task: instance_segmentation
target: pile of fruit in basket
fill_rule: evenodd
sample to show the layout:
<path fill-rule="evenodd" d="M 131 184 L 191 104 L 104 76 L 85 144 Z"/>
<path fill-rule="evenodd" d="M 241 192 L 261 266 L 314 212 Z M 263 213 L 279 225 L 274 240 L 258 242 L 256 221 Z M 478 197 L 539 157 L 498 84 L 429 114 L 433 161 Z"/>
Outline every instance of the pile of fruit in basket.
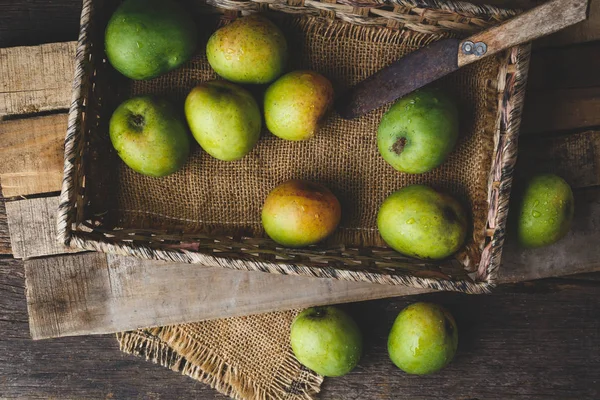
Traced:
<path fill-rule="evenodd" d="M 250 152 L 259 140 L 263 121 L 269 132 L 283 140 L 304 141 L 317 134 L 321 123 L 332 110 L 334 90 L 329 80 L 318 72 L 302 70 L 285 73 L 289 50 L 286 38 L 275 24 L 263 16 L 254 15 L 240 18 L 214 32 L 206 44 L 206 56 L 211 67 L 223 79 L 202 83 L 190 90 L 184 105 L 185 121 L 171 103 L 160 97 L 144 96 L 128 99 L 115 110 L 109 123 L 110 139 L 120 158 L 135 172 L 155 177 L 162 177 L 178 171 L 186 162 L 192 145 L 189 133 L 207 154 L 225 162 L 235 162 Z M 137 80 L 154 78 L 179 67 L 193 56 L 198 46 L 198 32 L 191 14 L 175 1 L 153 0 L 125 0 L 114 13 L 107 26 L 105 40 L 106 55 L 111 65 L 126 77 Z M 397 101 L 383 116 L 377 131 L 378 149 L 384 160 L 401 173 L 418 174 L 428 172 L 442 164 L 455 147 L 459 131 L 459 114 L 453 100 L 437 89 L 421 89 Z M 464 243 L 469 224 L 467 214 L 459 202 L 451 196 L 424 185 L 410 185 L 390 194 L 379 208 L 377 222 L 380 235 L 390 247 L 408 256 L 425 259 L 444 259 L 458 251 Z M 341 218 L 341 204 L 329 189 L 319 184 L 300 180 L 290 180 L 274 188 L 265 200 L 262 211 L 263 228 L 270 238 L 284 247 L 301 247 L 318 243 L 334 232 Z M 404 309 L 398 316 L 390 332 L 388 343 L 390 357 L 397 366 L 408 373 L 423 374 L 438 371 L 452 359 L 458 345 L 457 326 L 451 314 L 439 305 L 416 303 Z M 292 349 L 301 363 L 322 375 L 339 377 L 356 367 L 362 348 L 360 332 L 354 320 L 336 307 L 318 307 L 306 310 L 297 317 L 291 328 Z M 565 181 L 555 175 L 539 175 L 530 181 L 522 197 L 517 234 L 523 246 L 537 247 L 554 243 L 568 233 L 573 214 L 573 194 Z M 261 108 L 251 93 L 239 84 L 267 85 Z"/>

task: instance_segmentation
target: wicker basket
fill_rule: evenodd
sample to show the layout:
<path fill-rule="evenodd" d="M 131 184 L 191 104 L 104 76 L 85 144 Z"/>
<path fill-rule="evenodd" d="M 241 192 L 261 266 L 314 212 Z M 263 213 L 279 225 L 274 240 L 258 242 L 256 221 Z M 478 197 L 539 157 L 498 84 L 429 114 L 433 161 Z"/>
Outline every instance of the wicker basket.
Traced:
<path fill-rule="evenodd" d="M 491 83 L 487 99 L 493 106 L 493 114 L 486 117 L 491 120 L 493 142 L 487 155 L 490 167 L 486 175 L 487 198 L 479 199 L 485 206 L 483 226 L 472 233 L 473 239 L 455 258 L 439 262 L 426 262 L 405 257 L 384 246 L 363 245 L 347 242 L 327 243 L 302 249 L 285 249 L 262 235 L 223 232 L 217 229 L 183 229 L 176 224 L 137 224 L 110 217 L 110 211 L 102 207 L 113 193 L 111 171 L 118 160 L 109 157 L 111 149 L 107 134 L 107 121 L 116 104 L 126 96 L 121 89 L 128 84 L 112 70 L 103 53 L 103 29 L 118 1 L 84 0 L 71 108 L 65 146 L 65 171 L 58 215 L 59 240 L 73 247 L 152 259 L 193 263 L 244 270 L 372 282 L 384 284 L 403 284 L 419 287 L 475 293 L 487 292 L 493 286 L 502 251 L 513 167 L 516 160 L 518 131 L 529 57 L 529 46 L 515 47 L 498 56 L 499 69 L 497 80 Z M 209 15 L 207 20 L 219 23 L 256 11 L 281 14 L 308 14 L 325 24 L 336 18 L 354 26 L 366 26 L 384 36 L 387 32 L 410 31 L 426 35 L 442 33 L 460 37 L 516 15 L 514 11 L 456 2 L 429 0 L 382 0 L 376 1 L 346 0 L 242 0 L 190 0 L 194 11 Z"/>

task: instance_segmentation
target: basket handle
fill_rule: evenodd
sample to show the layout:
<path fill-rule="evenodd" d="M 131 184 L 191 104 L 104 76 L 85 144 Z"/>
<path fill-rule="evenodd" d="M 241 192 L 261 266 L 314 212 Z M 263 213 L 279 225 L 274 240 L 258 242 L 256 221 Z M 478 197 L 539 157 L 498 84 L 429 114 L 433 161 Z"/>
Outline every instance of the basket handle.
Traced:
<path fill-rule="evenodd" d="M 511 19 L 497 26 L 475 34 L 460 42 L 458 57 L 458 66 L 461 67 L 478 60 L 484 56 L 488 56 L 514 46 L 531 41 L 535 39 L 552 33 L 586 19 L 588 8 L 588 0 L 552 0 Z"/>

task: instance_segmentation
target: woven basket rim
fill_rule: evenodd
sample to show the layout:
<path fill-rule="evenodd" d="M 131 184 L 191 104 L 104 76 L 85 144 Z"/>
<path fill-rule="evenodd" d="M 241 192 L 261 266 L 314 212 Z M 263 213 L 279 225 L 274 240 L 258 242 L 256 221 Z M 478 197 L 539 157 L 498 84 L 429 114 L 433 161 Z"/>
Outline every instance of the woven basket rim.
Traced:
<path fill-rule="evenodd" d="M 501 256 L 513 170 L 516 160 L 516 147 L 530 51 L 529 45 L 515 47 L 506 52 L 509 62 L 499 78 L 503 94 L 499 101 L 499 109 L 495 140 L 495 148 L 488 186 L 488 199 L 489 211 L 487 225 L 489 239 L 486 243 L 473 281 L 430 278 L 379 273 L 303 265 L 298 263 L 290 264 L 242 259 L 233 259 L 184 250 L 160 249 L 150 246 L 124 242 L 118 243 L 87 238 L 84 232 L 74 231 L 75 211 L 81 212 L 83 204 L 78 204 L 77 191 L 79 179 L 77 165 L 82 148 L 82 120 L 85 107 L 83 97 L 87 76 L 86 64 L 91 45 L 88 35 L 88 29 L 93 12 L 93 0 L 83 0 L 80 34 L 77 48 L 75 73 L 65 146 L 64 175 L 57 216 L 58 240 L 68 246 L 89 250 L 133 256 L 140 258 L 192 263 L 243 270 L 254 270 L 284 274 L 330 278 L 386 284 L 401 284 L 415 287 L 475 293 L 487 293 L 494 286 Z M 493 14 L 506 18 L 516 14 L 517 10 L 507 10 L 492 6 L 481 6 L 463 2 L 428 0 L 393 0 L 377 5 L 400 7 L 417 7 L 479 16 Z M 210 3 L 230 0 L 206 0 Z M 304 0 L 305 4 L 312 0 Z"/>

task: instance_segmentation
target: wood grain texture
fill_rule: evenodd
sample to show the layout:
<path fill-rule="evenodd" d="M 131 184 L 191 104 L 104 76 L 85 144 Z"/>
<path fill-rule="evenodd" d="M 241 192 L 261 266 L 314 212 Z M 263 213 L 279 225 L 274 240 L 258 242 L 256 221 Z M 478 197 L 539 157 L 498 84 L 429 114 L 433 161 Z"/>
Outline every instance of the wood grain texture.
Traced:
<path fill-rule="evenodd" d="M 517 45 L 528 42 L 555 32 L 584 20 L 587 15 L 588 0 L 551 0 L 535 8 L 527 11 L 499 25 L 473 35 L 463 40 L 459 46 L 458 59 L 458 66 L 460 67 L 480 59 L 482 55 L 472 54 L 465 54 L 462 50 L 462 45 L 468 41 L 475 43 L 483 42 L 488 48 L 484 55 L 488 56 Z"/>
<path fill-rule="evenodd" d="M 237 271 L 155 261 L 144 261 L 133 258 L 110 256 L 108 264 L 105 255 L 96 253 L 33 259 L 25 261 L 30 329 L 33 339 L 54 337 L 115 332 L 143 327 L 158 326 L 226 317 L 256 314 L 270 311 L 364 300 L 421 293 L 426 290 L 403 287 L 387 286 L 304 277 L 289 277 L 258 272 Z"/>
<path fill-rule="evenodd" d="M 597 297 L 598 286 L 549 284 L 545 287 L 520 285 L 510 294 L 495 294 L 473 298 L 466 295 L 437 293 L 402 299 L 355 304 L 350 310 L 365 333 L 364 355 L 357 369 L 342 378 L 326 379 L 322 388 L 322 399 L 537 399 L 598 398 L 600 391 L 597 381 L 600 362 L 600 349 L 595 342 L 600 334 L 600 320 L 593 314 L 600 306 L 600 301 Z M 451 311 L 457 321 L 459 333 L 459 346 L 454 361 L 445 369 L 435 374 L 426 376 L 411 376 L 403 373 L 392 365 L 387 356 L 387 335 L 397 313 L 405 306 L 416 301 L 429 301 L 442 304 Z M 574 349 L 588 349 L 583 354 Z"/>
<path fill-rule="evenodd" d="M 588 19 L 584 21 L 541 39 L 537 40 L 534 45 L 534 49 L 544 47 L 553 47 L 564 46 L 600 40 L 600 0 L 590 0 Z"/>
<path fill-rule="evenodd" d="M 82 4 L 81 0 L 21 0 L 17 1 L 11 0 L 0 0 L 0 47 L 25 46 L 38 45 L 42 43 L 61 42 L 65 41 L 76 40 L 79 29 L 79 20 Z"/>
<path fill-rule="evenodd" d="M 0 189 L 0 255 L 4 255 L 11 254 L 12 251 L 8 229 L 7 217 L 5 207 L 5 202 Z"/>
<path fill-rule="evenodd" d="M 0 122 L 0 158 L 2 162 L 0 166 L 0 183 L 5 197 L 60 191 L 62 186 L 64 142 L 67 126 L 67 114 L 62 114 Z"/>
<path fill-rule="evenodd" d="M 356 369 L 346 377 L 325 379 L 320 399 L 380 399 L 385 400 L 420 399 L 510 399 L 545 400 L 551 398 L 599 398 L 597 381 L 600 368 L 600 320 L 596 317 L 600 312 L 600 287 L 596 283 L 553 280 L 512 286 L 501 292 L 476 297 L 454 293 L 440 293 L 351 304 L 345 308 L 356 317 L 363 332 L 365 345 L 364 356 Z M 0 377 L 0 397 L 7 399 L 199 399 L 227 399 L 207 386 L 141 359 L 120 352 L 113 335 L 69 337 L 33 342 L 29 336 L 22 260 L 0 259 Z M 443 304 L 452 311 L 458 323 L 460 342 L 456 358 L 447 368 L 436 374 L 421 377 L 405 375 L 389 361 L 386 349 L 387 334 L 396 315 L 405 305 L 416 301 L 430 301 Z"/>
<path fill-rule="evenodd" d="M 12 201 L 6 203 L 6 210 L 9 230 L 13 253 L 14 258 L 28 258 L 58 254 L 79 252 L 80 250 L 65 247 L 56 240 L 56 212 L 58 205 L 58 196 Z"/>
<path fill-rule="evenodd" d="M 567 47 L 538 49 L 531 56 L 527 90 L 528 94 L 537 91 L 555 89 L 573 89 L 600 86 L 600 52 L 600 42 L 591 42 Z"/>
<path fill-rule="evenodd" d="M 0 74 L 3 78 L 0 82 L 0 118 L 9 115 L 30 114 L 49 110 L 68 109 L 71 99 L 71 88 L 74 72 L 75 41 L 64 43 L 55 43 L 38 46 L 0 49 Z"/>
<path fill-rule="evenodd" d="M 554 89 L 534 91 L 529 92 L 526 96 L 521 127 L 521 135 L 548 133 L 558 131 L 580 130 L 600 126 L 600 91 L 600 87 L 586 87 L 574 89 Z"/>

